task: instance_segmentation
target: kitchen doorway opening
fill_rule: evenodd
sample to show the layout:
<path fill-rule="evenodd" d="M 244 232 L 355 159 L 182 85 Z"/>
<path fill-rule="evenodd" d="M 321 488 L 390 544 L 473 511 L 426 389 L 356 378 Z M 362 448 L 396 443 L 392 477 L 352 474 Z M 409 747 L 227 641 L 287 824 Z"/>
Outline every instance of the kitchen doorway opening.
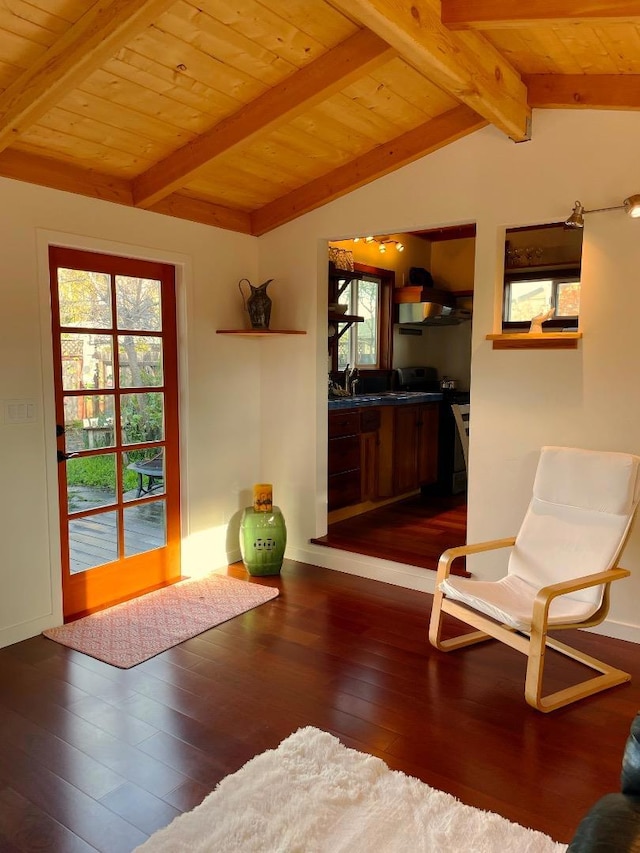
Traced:
<path fill-rule="evenodd" d="M 470 402 L 472 304 L 475 261 L 475 225 L 329 243 L 332 274 L 349 278 L 349 270 L 375 266 L 391 280 L 388 320 L 389 359 L 384 369 L 359 367 L 356 386 L 336 358 L 342 329 L 333 304 L 329 305 L 328 504 L 326 535 L 313 540 L 317 544 L 434 570 L 442 550 L 467 541 L 466 464 L 450 404 Z M 436 314 L 422 306 L 434 292 L 445 307 Z M 345 330 L 362 322 L 349 305 L 343 323 Z M 335 289 L 329 281 L 329 302 L 335 302 Z M 400 309 L 413 299 L 412 312 Z"/>

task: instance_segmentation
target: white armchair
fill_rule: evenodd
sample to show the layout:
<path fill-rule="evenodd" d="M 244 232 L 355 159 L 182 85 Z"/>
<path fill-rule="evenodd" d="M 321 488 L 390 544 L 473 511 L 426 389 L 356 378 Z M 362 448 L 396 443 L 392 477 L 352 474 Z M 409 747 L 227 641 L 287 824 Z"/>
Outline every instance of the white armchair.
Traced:
<path fill-rule="evenodd" d="M 594 626 L 604 620 L 609 610 L 609 583 L 631 574 L 616 565 L 628 537 L 640 496 L 640 457 L 631 454 L 582 450 L 574 448 L 542 447 L 533 489 L 533 496 L 517 537 L 448 549 L 440 558 L 429 632 L 430 643 L 443 652 L 495 638 L 528 656 L 525 690 L 526 702 L 545 713 L 630 679 L 630 675 L 549 637 L 547 631 Z M 541 695 L 545 654 L 547 646 L 601 673 L 597 676 L 547 696 Z M 450 567 L 455 558 L 511 546 L 507 575 L 494 582 L 450 576 Z M 477 630 L 448 639 L 442 640 L 443 613 L 456 617 Z"/>

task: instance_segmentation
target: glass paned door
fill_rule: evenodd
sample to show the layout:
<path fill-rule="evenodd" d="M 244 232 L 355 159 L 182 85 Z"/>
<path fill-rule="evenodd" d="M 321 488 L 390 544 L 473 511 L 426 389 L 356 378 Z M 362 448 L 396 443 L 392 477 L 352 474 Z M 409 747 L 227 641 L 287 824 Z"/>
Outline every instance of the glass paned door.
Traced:
<path fill-rule="evenodd" d="M 54 247 L 50 247 L 53 347 L 56 400 L 64 613 L 67 620 L 177 580 L 180 576 L 180 556 L 177 363 L 174 268 L 163 264 Z"/>

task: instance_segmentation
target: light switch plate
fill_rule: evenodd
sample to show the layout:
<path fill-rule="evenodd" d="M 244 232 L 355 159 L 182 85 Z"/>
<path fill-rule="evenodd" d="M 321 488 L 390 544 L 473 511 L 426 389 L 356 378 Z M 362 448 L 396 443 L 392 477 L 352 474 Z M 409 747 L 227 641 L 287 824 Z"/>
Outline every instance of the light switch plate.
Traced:
<path fill-rule="evenodd" d="M 32 399 L 15 399 L 11 400 L 4 400 L 2 408 L 5 425 L 33 423 L 37 421 L 37 410 L 36 401 Z"/>

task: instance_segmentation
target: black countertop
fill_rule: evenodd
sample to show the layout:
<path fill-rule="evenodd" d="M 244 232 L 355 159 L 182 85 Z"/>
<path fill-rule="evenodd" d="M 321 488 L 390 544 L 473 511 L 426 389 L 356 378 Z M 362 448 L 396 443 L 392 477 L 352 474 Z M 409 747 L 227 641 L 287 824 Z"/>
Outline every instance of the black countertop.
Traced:
<path fill-rule="evenodd" d="M 393 406 L 425 403 L 440 402 L 443 398 L 443 394 L 438 392 L 413 392 L 398 391 L 394 392 L 384 392 L 332 398 L 329 399 L 328 404 L 329 411 L 374 406 Z"/>

